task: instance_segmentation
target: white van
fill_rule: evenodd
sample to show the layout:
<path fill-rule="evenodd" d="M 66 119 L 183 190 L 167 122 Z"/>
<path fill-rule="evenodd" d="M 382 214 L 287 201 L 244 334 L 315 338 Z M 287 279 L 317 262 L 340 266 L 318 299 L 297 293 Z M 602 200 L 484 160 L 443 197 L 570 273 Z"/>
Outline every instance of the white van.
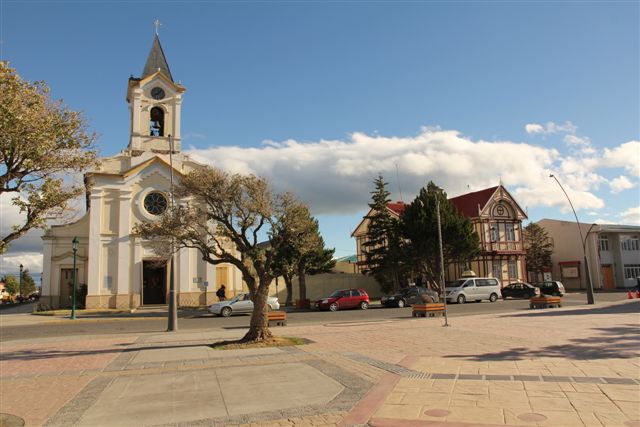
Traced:
<path fill-rule="evenodd" d="M 470 301 L 476 301 L 487 300 L 494 302 L 501 297 L 501 289 L 500 282 L 494 278 L 475 277 L 473 278 L 462 278 L 450 284 L 446 287 L 446 296 L 447 302 L 451 302 L 455 301 L 460 304 Z"/>

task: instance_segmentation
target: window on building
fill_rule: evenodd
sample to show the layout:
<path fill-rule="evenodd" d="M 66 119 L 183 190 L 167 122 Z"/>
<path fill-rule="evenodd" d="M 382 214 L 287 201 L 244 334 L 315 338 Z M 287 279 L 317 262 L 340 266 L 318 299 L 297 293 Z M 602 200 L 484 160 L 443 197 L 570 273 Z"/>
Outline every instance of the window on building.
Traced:
<path fill-rule="evenodd" d="M 640 264 L 627 264 L 625 265 L 624 266 L 624 275 L 625 279 L 634 279 L 640 277 Z"/>
<path fill-rule="evenodd" d="M 157 107 L 153 107 L 150 112 L 150 136 L 164 136 L 164 112 L 161 108 Z"/>
<path fill-rule="evenodd" d="M 632 237 L 622 238 L 621 243 L 622 250 L 627 251 L 636 251 L 640 250 L 640 243 L 638 237 Z"/>
<path fill-rule="evenodd" d="M 499 231 L 497 222 L 490 225 L 490 238 L 491 242 L 495 242 L 499 241 Z"/>
<path fill-rule="evenodd" d="M 498 279 L 502 279 L 502 269 L 501 262 L 499 261 L 494 261 L 492 265 L 493 276 Z"/>
<path fill-rule="evenodd" d="M 601 252 L 604 251 L 609 251 L 609 243 L 608 236 L 604 235 L 600 235 L 599 238 L 599 248 Z"/>
<path fill-rule="evenodd" d="M 516 260 L 509 260 L 508 264 L 509 276 L 510 278 L 514 278 L 518 277 L 517 270 L 517 265 Z"/>
<path fill-rule="evenodd" d="M 514 241 L 516 240 L 515 235 L 514 223 L 507 223 L 506 226 L 506 240 L 509 241 Z"/>

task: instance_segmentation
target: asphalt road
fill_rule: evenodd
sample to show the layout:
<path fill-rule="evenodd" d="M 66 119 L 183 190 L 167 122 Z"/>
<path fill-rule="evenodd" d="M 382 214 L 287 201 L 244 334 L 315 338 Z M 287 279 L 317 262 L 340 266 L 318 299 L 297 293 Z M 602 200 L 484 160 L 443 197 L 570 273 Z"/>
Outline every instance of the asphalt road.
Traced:
<path fill-rule="evenodd" d="M 0 341 L 10 341 L 22 339 L 80 335 L 144 333 L 149 332 L 161 332 L 166 330 L 167 321 L 162 312 L 139 313 L 134 317 L 82 318 L 73 321 L 65 319 L 48 323 L 21 325 L 13 325 L 1 318 L 7 313 L 4 309 L 0 314 Z M 374 304 L 369 310 L 349 310 L 335 312 L 313 311 L 288 313 L 288 325 L 311 324 L 343 324 L 367 322 L 394 321 L 411 318 L 411 308 L 384 308 Z M 216 317 L 203 310 L 181 310 L 178 326 L 180 330 L 191 330 L 221 328 L 247 328 L 249 323 L 250 315 L 240 315 L 227 318 Z M 500 300 L 494 303 L 486 302 L 448 305 L 448 315 L 454 323 L 455 317 L 468 315 L 520 311 L 529 311 L 528 300 Z M 563 305 L 568 306 L 586 305 L 586 294 L 570 293 L 563 298 Z M 626 293 L 607 293 L 605 294 L 596 294 L 596 304 L 604 302 L 618 301 L 626 299 Z"/>

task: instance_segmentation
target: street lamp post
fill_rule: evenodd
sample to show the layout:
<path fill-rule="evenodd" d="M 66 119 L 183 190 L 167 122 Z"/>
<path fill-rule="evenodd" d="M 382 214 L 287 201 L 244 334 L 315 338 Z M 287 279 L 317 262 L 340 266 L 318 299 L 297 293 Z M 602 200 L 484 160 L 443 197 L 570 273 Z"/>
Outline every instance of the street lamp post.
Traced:
<path fill-rule="evenodd" d="M 439 197 L 440 193 L 436 191 L 435 195 L 436 199 L 436 211 L 437 217 L 438 237 L 439 248 L 440 262 L 440 288 L 442 293 L 444 304 L 444 310 L 445 324 L 442 326 L 449 326 L 448 322 L 447 303 L 445 283 L 444 276 L 444 266 L 443 251 L 442 238 L 441 225 L 440 208 Z"/>
<path fill-rule="evenodd" d="M 73 259 L 73 282 L 72 287 L 73 285 L 72 294 L 72 308 L 71 315 L 70 319 L 75 320 L 76 318 L 76 299 L 77 277 L 76 267 L 77 251 L 79 246 L 79 242 L 77 238 L 78 237 L 74 237 L 72 241 Z"/>
<path fill-rule="evenodd" d="M 578 219 L 577 214 L 569 197 L 565 190 L 557 178 L 554 174 L 550 174 L 549 177 L 554 179 L 560 187 L 567 199 L 574 214 L 577 223 L 578 229 L 580 236 L 580 240 L 582 245 L 585 268 L 586 281 L 587 289 L 587 304 L 594 304 L 594 293 L 590 275 L 586 252 L 586 240 L 583 236 L 579 220 Z"/>
<path fill-rule="evenodd" d="M 170 261 L 169 294 L 168 311 L 168 324 L 167 331 L 169 332 L 178 330 L 177 301 L 174 278 L 174 240 L 172 236 L 171 244 Z M 173 140 L 171 135 L 168 135 L 169 144 L 170 152 L 169 150 L 170 164 L 170 181 L 171 203 L 171 215 L 175 215 L 174 206 L 175 208 L 174 185 L 173 162 Z"/>
<path fill-rule="evenodd" d="M 23 299 L 22 290 L 22 286 L 23 270 L 23 266 L 21 263 L 19 266 L 19 293 L 21 300 Z"/>

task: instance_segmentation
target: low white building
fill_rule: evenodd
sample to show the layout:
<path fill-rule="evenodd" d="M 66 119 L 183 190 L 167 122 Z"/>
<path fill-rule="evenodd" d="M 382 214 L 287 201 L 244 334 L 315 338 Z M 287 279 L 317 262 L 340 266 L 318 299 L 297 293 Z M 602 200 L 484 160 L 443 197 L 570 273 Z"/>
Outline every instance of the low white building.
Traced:
<path fill-rule="evenodd" d="M 637 285 L 637 279 L 640 275 L 640 226 L 580 223 L 582 237 L 586 243 L 585 247 L 590 275 L 594 289 L 603 289 L 630 288 Z M 536 222 L 546 230 L 553 241 L 554 247 L 552 257 L 552 278 L 563 282 L 566 287 L 576 289 L 586 289 L 586 277 L 583 250 L 580 233 L 576 222 L 546 219 Z"/>
<path fill-rule="evenodd" d="M 51 227 L 44 235 L 44 260 L 41 303 L 56 307 L 70 306 L 73 277 L 73 261 L 72 240 L 77 237 L 79 244 L 76 259 L 77 284 L 87 286 L 86 308 L 133 308 L 141 305 L 164 304 L 168 301 L 169 268 L 166 258 L 158 257 L 149 243 L 131 234 L 133 227 L 139 222 L 156 220 L 170 205 L 171 181 L 179 182 L 180 178 L 201 165 L 181 153 L 181 104 L 185 87 L 174 82 L 157 35 L 156 35 L 141 78 L 129 78 L 126 98 L 130 112 L 130 139 L 127 148 L 115 156 L 101 159 L 100 168 L 85 175 L 87 213 L 80 219 L 72 224 Z M 196 249 L 181 249 L 176 255 L 174 277 L 179 305 L 186 306 L 203 305 L 214 301 L 216 288 L 223 284 L 227 286 L 227 297 L 243 291 L 243 284 L 240 272 L 231 265 L 223 264 L 215 266 L 205 262 Z"/>

